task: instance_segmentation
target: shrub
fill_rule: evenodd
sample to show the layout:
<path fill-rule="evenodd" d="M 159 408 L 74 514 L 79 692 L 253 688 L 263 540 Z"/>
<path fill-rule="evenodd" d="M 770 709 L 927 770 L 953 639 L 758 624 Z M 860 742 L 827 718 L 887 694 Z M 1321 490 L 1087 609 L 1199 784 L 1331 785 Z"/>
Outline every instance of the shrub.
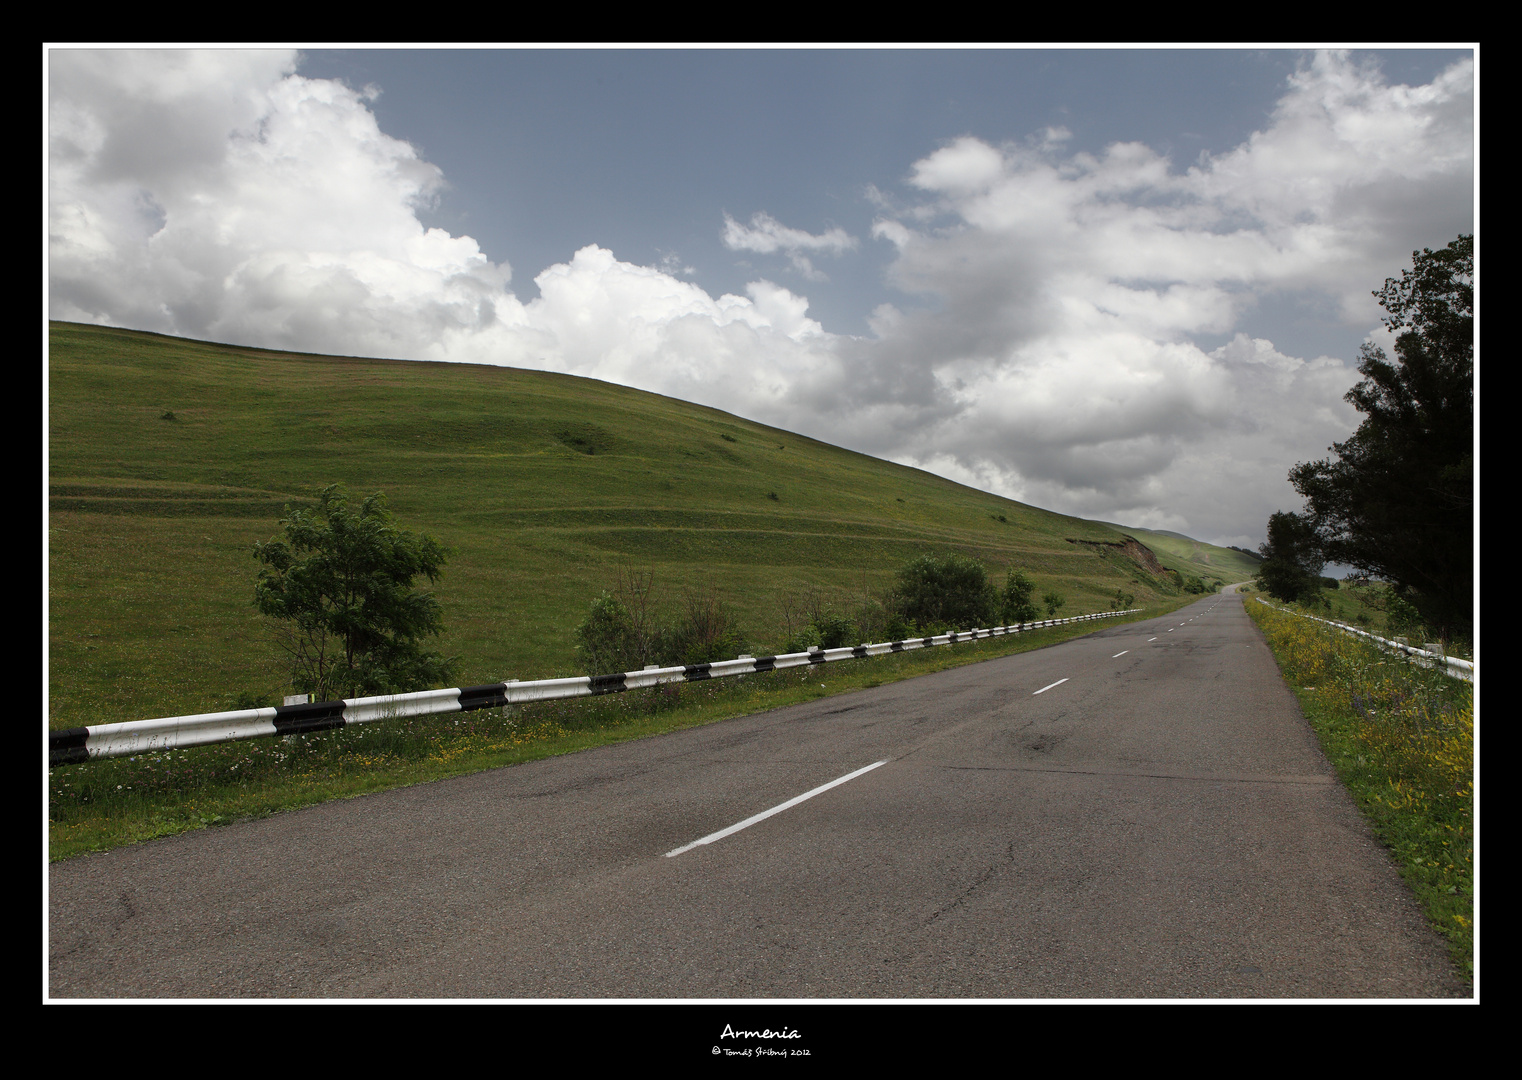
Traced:
<path fill-rule="evenodd" d="M 896 594 L 873 589 L 863 578 L 859 593 L 828 592 L 816 585 L 795 586 L 780 592 L 777 601 L 783 624 L 778 653 L 802 652 L 812 647 L 834 648 L 862 643 L 900 640 L 913 635 L 913 628 L 898 611 Z"/>
<path fill-rule="evenodd" d="M 583 669 L 593 675 L 638 670 L 650 664 L 669 665 L 684 662 L 675 654 L 674 631 L 662 624 L 657 612 L 657 598 L 653 570 L 621 569 L 614 590 L 602 592 L 592 603 L 588 616 L 573 632 L 577 653 Z"/>
<path fill-rule="evenodd" d="M 855 621 L 843 614 L 829 613 L 811 622 L 801 631 L 790 638 L 784 648 L 784 652 L 803 652 L 815 647 L 830 649 L 861 644 L 862 636 Z"/>
<path fill-rule="evenodd" d="M 589 615 L 573 632 L 578 659 L 589 675 L 598 675 L 634 670 L 644 666 L 638 650 L 633 621 L 626 606 L 607 590 L 592 601 Z"/>
<path fill-rule="evenodd" d="M 895 609 L 905 621 L 921 628 L 949 627 L 959 629 L 993 625 L 999 605 L 998 595 L 988 582 L 985 568 L 976 560 L 954 554 L 943 556 L 925 555 L 907 564 L 898 574 Z"/>
<path fill-rule="evenodd" d="M 720 599 L 715 589 L 711 587 L 690 592 L 684 598 L 685 613 L 680 622 L 660 636 L 661 663 L 669 665 L 706 663 L 734 659 L 747 650 L 747 643 L 732 609 Z"/>
<path fill-rule="evenodd" d="M 1018 568 L 1014 568 L 1009 571 L 1001 599 L 1001 617 L 1004 624 L 1010 625 L 1035 621 L 1040 613 L 1034 601 L 1035 583 L 1031 580 Z"/>
<path fill-rule="evenodd" d="M 1391 635 L 1418 635 L 1423 630 L 1421 617 L 1416 607 L 1398 594 L 1392 593 L 1386 601 L 1387 624 Z"/>

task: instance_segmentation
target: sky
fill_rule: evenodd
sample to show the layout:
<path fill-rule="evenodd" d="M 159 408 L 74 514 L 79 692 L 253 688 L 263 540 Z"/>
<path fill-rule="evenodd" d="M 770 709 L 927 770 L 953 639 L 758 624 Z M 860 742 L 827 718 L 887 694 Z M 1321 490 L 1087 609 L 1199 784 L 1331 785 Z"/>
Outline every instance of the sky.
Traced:
<path fill-rule="evenodd" d="M 1301 508 L 1286 474 L 1352 433 L 1362 417 L 1344 400 L 1366 341 L 1393 351 L 1373 294 L 1421 248 L 1439 248 L 1476 226 L 1475 50 L 1053 49 L 83 49 L 47 48 L 48 316 L 277 349 L 561 370 L 702 403 L 1056 511 L 1256 548 L 1271 512 Z"/>

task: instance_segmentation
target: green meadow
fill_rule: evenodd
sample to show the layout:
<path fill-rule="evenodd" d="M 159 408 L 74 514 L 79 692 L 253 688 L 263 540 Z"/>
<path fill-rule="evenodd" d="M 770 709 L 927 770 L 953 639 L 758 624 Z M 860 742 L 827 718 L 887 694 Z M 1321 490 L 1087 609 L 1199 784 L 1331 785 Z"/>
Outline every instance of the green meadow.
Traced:
<path fill-rule="evenodd" d="M 1153 530 L 1110 524 L 1111 528 L 1130 535 L 1150 548 L 1166 567 L 1207 580 L 1217 579 L 1225 583 L 1249 579 L 1256 575 L 1261 561 L 1235 550 L 1204 543 L 1179 533 Z"/>
<path fill-rule="evenodd" d="M 1014 565 L 1067 599 L 1062 616 L 1109 609 L 1117 590 L 1134 595 L 1138 608 L 1178 602 L 1180 579 L 1129 557 L 1115 528 L 1030 507 L 937 477 L 683 401 L 583 378 L 536 371 L 273 352 L 86 325 L 53 323 L 49 351 L 49 723 L 55 729 L 274 703 L 290 689 L 287 663 L 253 604 L 253 544 L 276 535 L 284 506 L 307 503 L 324 484 L 343 483 L 356 498 L 381 490 L 404 529 L 436 535 L 453 553 L 437 587 L 448 630 L 434 646 L 457 659 L 459 685 L 579 674 L 571 634 L 594 596 L 626 569 L 651 569 L 668 606 L 692 590 L 713 589 L 734 608 L 757 656 L 780 645 L 789 601 L 811 590 L 846 603 L 890 584 L 898 567 L 920 554 L 954 552 L 980 559 L 998 584 Z M 1186 551 L 1156 551 L 1163 565 L 1189 575 L 1240 580 L 1250 575 L 1226 559 L 1236 553 L 1191 542 Z"/>

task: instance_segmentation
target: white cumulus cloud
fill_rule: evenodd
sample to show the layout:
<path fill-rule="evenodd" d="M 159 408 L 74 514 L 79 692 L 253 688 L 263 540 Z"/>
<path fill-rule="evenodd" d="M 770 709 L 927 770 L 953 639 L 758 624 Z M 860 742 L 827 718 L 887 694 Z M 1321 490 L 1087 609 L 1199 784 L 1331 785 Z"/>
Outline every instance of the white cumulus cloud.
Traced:
<path fill-rule="evenodd" d="M 795 270 L 808 280 L 828 280 L 826 276 L 815 268 L 805 252 L 810 251 L 836 255 L 857 247 L 858 241 L 838 226 L 817 235 L 786 226 L 763 211 L 753 214 L 750 226 L 742 225 L 725 213 L 722 241 L 731 250 L 756 252 L 765 254 L 781 252 L 787 255 Z"/>
<path fill-rule="evenodd" d="M 378 127 L 366 92 L 300 76 L 291 51 L 50 52 L 50 315 L 275 348 L 548 368 L 601 378 L 709 404 L 1063 511 L 1179 530 L 1228 543 L 1251 541 L 1272 509 L 1297 505 L 1285 472 L 1351 432 L 1359 418 L 1341 397 L 1358 376 L 1347 359 L 1294 357 L 1243 327 L 1255 305 L 1320 299 L 1361 332 L 1379 332 L 1372 291 L 1420 246 L 1439 246 L 1473 226 L 1473 64 L 1456 63 L 1426 87 L 1395 86 L 1339 53 L 1320 54 L 1291 80 L 1264 127 L 1233 150 L 1182 167 L 1140 143 L 1117 143 L 1098 153 L 1070 153 L 1071 132 L 1051 128 L 1018 145 L 960 137 L 908 167 L 910 200 L 872 193 L 880 215 L 872 234 L 893 244 L 892 283 L 926 303 L 879 306 L 868 338 L 833 335 L 808 315 L 808 298 L 764 278 L 718 298 L 676 275 L 680 259 L 639 267 L 594 244 L 535 275 L 539 296 L 526 304 L 512 291 L 509 265 L 488 259 L 473 239 L 423 227 L 418 217 L 444 182 L 438 169 Z M 838 227 L 814 235 L 757 212 L 746 225 L 725 215 L 722 239 L 731 250 L 783 255 L 807 280 L 822 278 L 809 258 L 852 251 L 858 241 Z"/>

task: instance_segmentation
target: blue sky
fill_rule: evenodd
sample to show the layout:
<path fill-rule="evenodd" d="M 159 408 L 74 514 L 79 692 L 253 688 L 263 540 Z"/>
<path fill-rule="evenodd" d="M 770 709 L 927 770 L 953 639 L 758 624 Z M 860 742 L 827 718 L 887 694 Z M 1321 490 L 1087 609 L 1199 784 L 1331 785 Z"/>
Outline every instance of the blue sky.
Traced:
<path fill-rule="evenodd" d="M 1387 344 L 1371 294 L 1421 247 L 1439 247 L 1475 227 L 1473 50 L 1287 51 L 1283 50 L 80 50 L 52 47 L 49 57 L 50 315 L 272 347 L 551 368 L 686 397 L 1060 511 L 1179 531 L 1210 541 L 1256 546 L 1271 511 L 1299 507 L 1285 474 L 1355 428 L 1359 417 L 1343 402 L 1364 340 Z"/>

